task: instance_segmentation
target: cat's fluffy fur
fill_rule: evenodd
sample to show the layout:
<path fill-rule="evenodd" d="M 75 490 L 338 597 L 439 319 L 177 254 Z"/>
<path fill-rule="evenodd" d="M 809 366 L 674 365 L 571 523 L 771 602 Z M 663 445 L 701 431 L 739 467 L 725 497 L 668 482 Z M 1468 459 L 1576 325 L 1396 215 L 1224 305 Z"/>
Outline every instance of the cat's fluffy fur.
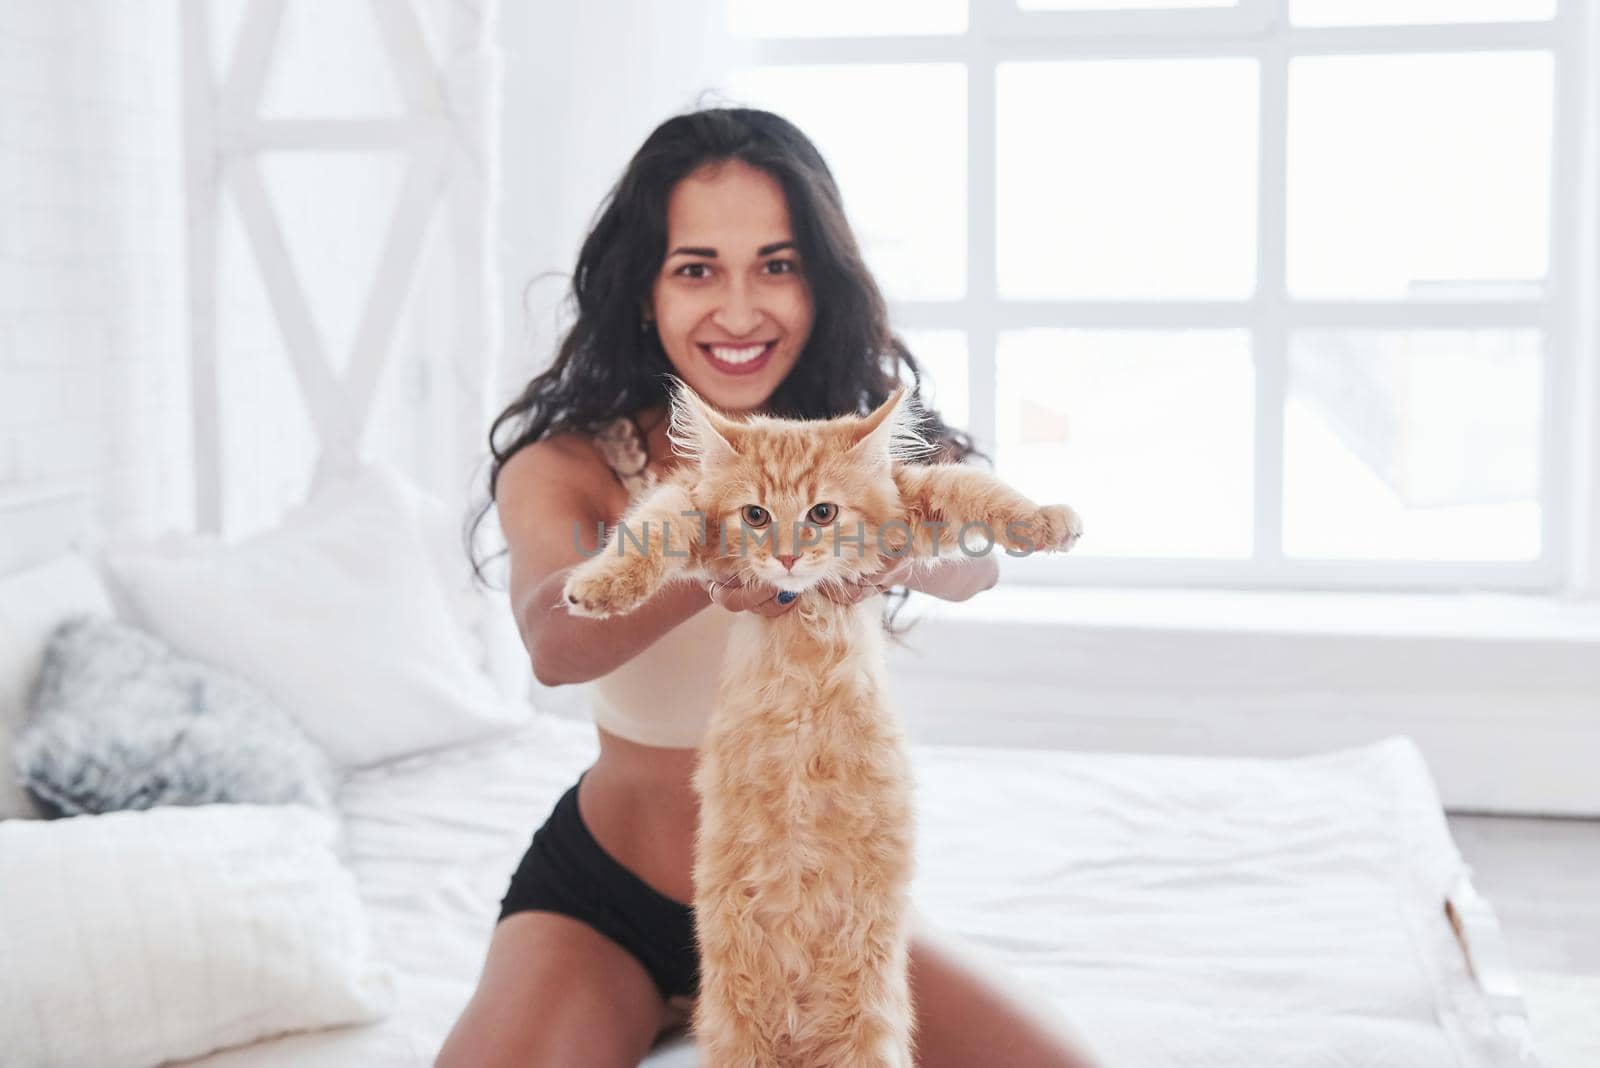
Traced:
<path fill-rule="evenodd" d="M 750 577 L 801 594 L 793 610 L 771 620 L 744 612 L 733 629 L 717 702 L 701 746 L 694 782 L 701 804 L 694 865 L 696 931 L 701 955 L 701 985 L 692 1027 L 708 1068 L 871 1066 L 911 1068 L 914 1018 L 907 973 L 914 832 L 911 773 L 904 733 L 889 704 L 878 598 L 840 606 L 814 587 L 853 580 L 882 566 L 877 545 L 909 552 L 916 558 L 955 555 L 961 522 L 986 522 L 1000 545 L 1015 551 L 1070 548 L 1083 529 L 1076 515 L 1063 506 L 1039 507 L 981 471 L 958 465 L 922 466 L 902 463 L 927 446 L 916 437 L 911 399 L 900 390 L 869 416 L 805 422 L 755 416 L 735 422 L 680 386 L 673 397 L 672 438 L 680 450 L 697 459 L 637 502 L 621 520 L 635 542 L 613 533 L 604 551 L 575 570 L 564 590 L 571 611 L 588 617 L 627 613 L 669 581 L 704 578 L 718 558 Z M 794 525 L 824 501 L 839 509 L 818 543 L 799 545 Z M 741 540 L 747 504 L 769 512 L 774 540 Z M 791 572 L 773 557 L 777 552 L 798 556 Z"/>

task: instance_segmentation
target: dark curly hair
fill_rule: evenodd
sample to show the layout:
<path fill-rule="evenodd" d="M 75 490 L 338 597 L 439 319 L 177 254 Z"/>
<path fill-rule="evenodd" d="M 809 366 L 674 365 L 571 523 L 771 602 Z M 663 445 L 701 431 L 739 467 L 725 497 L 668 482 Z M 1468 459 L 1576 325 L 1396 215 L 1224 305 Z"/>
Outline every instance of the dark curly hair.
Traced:
<path fill-rule="evenodd" d="M 534 377 L 491 424 L 488 497 L 468 520 L 465 539 L 476 577 L 485 581 L 474 535 L 496 499 L 499 474 L 510 457 L 527 445 L 564 431 L 587 432 L 607 421 L 667 402 L 672 368 L 655 330 L 643 329 L 644 300 L 666 257 L 668 196 L 681 180 L 705 165 L 737 160 L 771 175 L 782 188 L 815 310 L 813 328 L 795 366 L 767 401 L 770 415 L 799 419 L 820 419 L 871 412 L 909 377 L 922 414 L 918 432 L 939 447 L 922 462 L 954 462 L 973 454 L 987 460 L 965 432 L 948 426 L 923 399 L 921 368 L 904 343 L 890 331 L 886 303 L 864 262 L 830 170 L 811 141 L 788 120 L 767 111 L 743 108 L 709 108 L 669 118 L 648 136 L 602 204 L 579 255 L 570 297 L 577 314 L 550 367 Z M 893 621 L 909 592 L 897 589 L 888 600 L 884 623 L 894 635 Z"/>

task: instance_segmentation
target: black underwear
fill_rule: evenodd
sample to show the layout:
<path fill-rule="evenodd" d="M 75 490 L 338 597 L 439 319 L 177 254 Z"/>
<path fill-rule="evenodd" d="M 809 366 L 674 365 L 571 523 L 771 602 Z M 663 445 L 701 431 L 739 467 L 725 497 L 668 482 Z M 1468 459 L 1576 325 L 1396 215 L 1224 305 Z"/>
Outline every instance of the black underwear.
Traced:
<path fill-rule="evenodd" d="M 583 823 L 578 806 L 578 784 L 574 784 L 559 800 L 548 819 L 535 834 L 502 899 L 499 920 L 519 911 L 537 910 L 555 912 L 580 920 L 623 947 L 645 967 L 664 999 L 680 996 L 694 997 L 699 987 L 699 956 L 694 934 L 693 909 L 659 893 L 605 851 Z"/>

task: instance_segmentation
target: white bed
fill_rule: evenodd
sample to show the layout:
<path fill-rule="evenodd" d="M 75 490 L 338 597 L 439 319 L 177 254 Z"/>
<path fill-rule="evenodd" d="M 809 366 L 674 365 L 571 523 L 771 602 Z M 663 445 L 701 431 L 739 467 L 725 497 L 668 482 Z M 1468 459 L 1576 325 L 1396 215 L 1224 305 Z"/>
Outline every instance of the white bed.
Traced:
<path fill-rule="evenodd" d="M 916 748 L 920 833 L 916 905 L 931 921 L 981 947 L 1059 1008 L 1106 1059 L 1120 1068 L 1272 1065 L 1276 1068 L 1483 1068 L 1535 1064 L 1522 1014 L 1475 983 L 1445 912 L 1446 897 L 1465 874 L 1422 759 L 1409 740 L 1394 737 L 1377 745 L 1294 761 L 1229 760 L 924 746 Z M 353 867 L 377 934 L 399 975 L 399 1010 L 381 1024 L 285 1037 L 183 1063 L 207 1068 L 427 1066 L 474 986 L 505 882 L 536 826 L 596 752 L 592 727 L 543 715 L 513 736 L 358 774 L 341 794 Z M 696 1064 L 690 1044 L 679 1038 L 651 1054 L 650 1067 Z"/>
<path fill-rule="evenodd" d="M 919 806 L 919 862 L 914 904 L 930 921 L 984 951 L 1062 1013 L 1112 1067 L 1494 1068 L 1538 1064 L 1492 910 L 1474 894 L 1421 754 L 1408 738 L 1396 737 L 1366 747 L 1295 760 L 1220 759 L 921 745 L 914 748 Z M 532 716 L 511 733 L 353 772 L 339 794 L 349 864 L 379 948 L 396 976 L 396 1009 L 380 1023 L 268 1039 L 182 1063 L 210 1068 L 428 1066 L 475 986 L 506 882 L 537 826 L 597 752 L 592 725 L 546 712 Z M 45 495 L 20 507 L 0 501 L 0 576 L 77 540 L 74 495 Z M 692 1044 L 680 1037 L 651 1054 L 650 1068 L 696 1064 Z"/>

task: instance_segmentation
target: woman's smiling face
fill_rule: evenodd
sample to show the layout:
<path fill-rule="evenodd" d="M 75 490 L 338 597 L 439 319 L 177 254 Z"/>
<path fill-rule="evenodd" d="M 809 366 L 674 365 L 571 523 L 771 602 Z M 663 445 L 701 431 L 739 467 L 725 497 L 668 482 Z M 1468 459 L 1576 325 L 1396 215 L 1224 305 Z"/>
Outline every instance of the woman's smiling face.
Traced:
<path fill-rule="evenodd" d="M 811 293 L 794 240 L 786 198 L 773 176 L 734 159 L 700 168 L 677 184 L 669 197 L 667 255 L 651 289 L 649 309 L 665 353 L 680 378 L 715 407 L 730 413 L 759 410 L 795 365 L 811 331 L 814 315 Z"/>

